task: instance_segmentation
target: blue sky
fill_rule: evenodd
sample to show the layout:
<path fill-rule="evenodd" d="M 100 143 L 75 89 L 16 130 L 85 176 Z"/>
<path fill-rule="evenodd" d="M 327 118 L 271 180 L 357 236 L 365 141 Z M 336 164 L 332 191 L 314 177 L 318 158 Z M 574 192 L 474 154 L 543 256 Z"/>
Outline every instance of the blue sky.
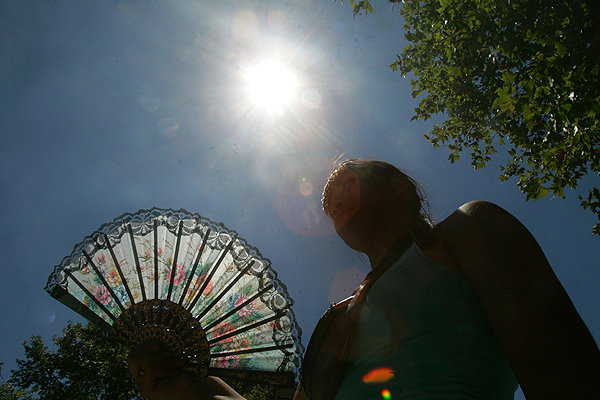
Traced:
<path fill-rule="evenodd" d="M 67 320 L 82 321 L 79 316 L 48 296 L 43 289 L 50 271 L 88 234 L 123 213 L 151 207 L 184 208 L 224 223 L 269 258 L 296 302 L 295 310 L 307 344 L 317 319 L 332 301 L 345 298 L 368 270 L 356 253 L 345 247 L 319 209 L 320 192 L 331 161 L 341 154 L 386 160 L 401 167 L 423 184 L 429 195 L 434 216 L 441 220 L 466 201 L 484 199 L 497 203 L 518 217 L 534 234 L 597 341 L 600 337 L 600 316 L 597 295 L 600 291 L 599 238 L 590 236 L 594 215 L 579 208 L 578 190 L 569 191 L 567 200 L 549 198 L 527 204 L 512 180 L 501 184 L 499 163 L 491 163 L 486 170 L 473 171 L 467 157 L 451 166 L 444 149 L 434 149 L 423 137 L 433 123 L 410 122 L 414 107 L 409 81 L 387 67 L 404 47 L 401 17 L 382 1 L 374 1 L 375 13 L 353 19 L 350 5 L 317 0 L 265 1 L 110 1 L 102 2 L 5 0 L 0 5 L 0 168 L 0 216 L 4 228 L 0 234 L 0 317 L 2 321 L 0 359 L 8 370 L 16 367 L 15 358 L 23 358 L 22 341 L 39 334 L 48 342 L 65 327 Z M 250 102 L 243 72 L 262 60 L 278 60 L 296 74 L 299 84 L 292 102 L 279 113 L 267 113 Z"/>

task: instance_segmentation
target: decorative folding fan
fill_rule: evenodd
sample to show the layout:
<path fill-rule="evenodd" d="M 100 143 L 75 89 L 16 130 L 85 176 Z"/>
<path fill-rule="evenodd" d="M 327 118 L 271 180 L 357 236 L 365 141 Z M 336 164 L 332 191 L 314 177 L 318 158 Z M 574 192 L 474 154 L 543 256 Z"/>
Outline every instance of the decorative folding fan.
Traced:
<path fill-rule="evenodd" d="M 177 211 L 154 208 L 124 215 L 104 225 L 85 239 L 54 269 L 45 288 L 51 295 L 86 318 L 110 331 L 110 337 L 132 349 L 149 339 L 159 339 L 175 354 L 180 354 L 186 358 L 185 372 L 201 376 L 213 375 L 291 388 L 297 375 L 303 349 L 300 339 L 301 331 L 290 308 L 293 302 L 267 259 L 263 258 L 260 252 L 223 225 L 184 210 Z"/>

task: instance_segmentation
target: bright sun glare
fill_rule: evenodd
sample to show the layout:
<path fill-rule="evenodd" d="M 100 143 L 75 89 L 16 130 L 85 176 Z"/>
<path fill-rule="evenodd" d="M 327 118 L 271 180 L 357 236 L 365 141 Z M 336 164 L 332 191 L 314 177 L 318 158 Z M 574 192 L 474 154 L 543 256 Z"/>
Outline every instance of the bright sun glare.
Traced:
<path fill-rule="evenodd" d="M 281 111 L 283 106 L 290 102 L 295 92 L 296 84 L 293 74 L 280 63 L 273 61 L 266 61 L 254 67 L 248 71 L 246 78 L 249 84 L 249 93 L 253 102 L 259 106 L 271 111 Z"/>

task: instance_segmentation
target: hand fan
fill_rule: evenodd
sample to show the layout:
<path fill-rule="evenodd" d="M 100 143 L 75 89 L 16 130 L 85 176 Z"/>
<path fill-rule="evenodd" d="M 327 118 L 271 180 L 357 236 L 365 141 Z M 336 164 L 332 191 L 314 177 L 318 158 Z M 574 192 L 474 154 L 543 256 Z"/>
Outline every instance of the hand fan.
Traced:
<path fill-rule="evenodd" d="M 89 320 L 109 330 L 111 338 L 133 349 L 148 340 L 159 339 L 174 354 L 180 354 L 187 359 L 184 372 L 203 377 L 211 375 L 291 388 L 297 376 L 303 349 L 300 330 L 291 307 L 293 303 L 284 284 L 280 282 L 268 259 L 222 224 L 183 210 L 178 211 L 154 208 L 123 215 L 101 227 L 74 247 L 73 252 L 62 260 L 50 276 L 45 289 L 54 297 Z"/>

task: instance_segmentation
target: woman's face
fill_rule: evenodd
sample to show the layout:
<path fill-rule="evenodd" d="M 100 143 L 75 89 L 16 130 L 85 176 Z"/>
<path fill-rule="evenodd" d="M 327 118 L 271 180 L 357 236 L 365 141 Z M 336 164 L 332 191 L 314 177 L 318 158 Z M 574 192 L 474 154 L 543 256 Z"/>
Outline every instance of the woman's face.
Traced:
<path fill-rule="evenodd" d="M 407 206 L 406 190 L 408 183 L 403 181 L 391 182 L 381 177 L 371 176 L 367 183 L 363 182 L 362 191 L 358 175 L 348 169 L 340 172 L 339 176 L 335 178 L 329 190 L 329 204 L 328 212 L 333 221 L 335 229 L 338 234 L 350 248 L 362 252 L 366 252 L 369 243 L 373 241 L 375 236 L 385 229 L 395 226 L 397 221 L 390 225 L 390 220 L 394 218 L 399 211 L 404 210 Z"/>
<path fill-rule="evenodd" d="M 344 239 L 342 234 L 348 223 L 360 209 L 361 200 L 360 185 L 358 177 L 354 172 L 347 170 L 340 174 L 340 175 L 332 185 L 330 189 L 329 214 L 333 221 L 337 233 Z"/>

